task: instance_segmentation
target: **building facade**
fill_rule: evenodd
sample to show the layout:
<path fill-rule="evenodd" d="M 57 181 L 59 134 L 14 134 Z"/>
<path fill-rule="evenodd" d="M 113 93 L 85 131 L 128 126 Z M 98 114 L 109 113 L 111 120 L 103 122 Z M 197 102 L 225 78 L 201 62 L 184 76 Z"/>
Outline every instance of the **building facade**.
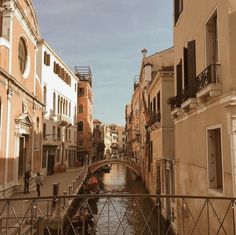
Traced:
<path fill-rule="evenodd" d="M 175 124 L 175 147 L 176 169 L 176 194 L 191 195 L 230 196 L 235 196 L 235 113 L 236 84 L 235 80 L 236 68 L 235 64 L 236 58 L 236 33 L 235 29 L 236 21 L 236 7 L 235 1 L 214 0 L 200 1 L 175 0 L 174 35 L 174 44 L 175 52 L 174 56 L 175 74 L 175 96 L 170 101 L 172 109 L 172 114 Z M 220 202 L 215 210 L 224 212 L 224 206 Z M 216 226 L 212 221 L 210 230 L 214 234 Z M 202 220 L 199 224 L 203 229 L 206 223 Z M 226 220 L 224 225 L 227 229 L 230 224 Z M 177 205 L 177 210 L 181 211 L 181 205 Z M 181 221 L 177 225 L 181 227 Z M 195 209 L 197 212 L 197 205 Z"/>
<path fill-rule="evenodd" d="M 1 10 L 0 15 L 0 195 L 7 195 L 12 193 L 17 190 L 22 190 L 24 173 L 31 168 L 33 177 L 41 169 L 42 147 L 42 128 L 43 116 L 42 114 L 44 105 L 42 100 L 41 83 L 40 79 L 36 76 L 37 50 L 37 42 L 39 38 L 39 34 L 38 25 L 34 8 L 30 0 L 13 1 L 7 0 L 1 0 L 0 3 Z"/>
<path fill-rule="evenodd" d="M 126 140 L 125 135 L 125 128 L 124 126 L 120 126 L 116 124 L 110 124 L 109 126 L 111 134 L 111 151 L 113 155 L 120 155 L 120 156 L 124 154 L 125 152 L 125 144 Z"/>
<path fill-rule="evenodd" d="M 93 107 L 92 78 L 92 74 L 90 68 L 85 66 L 76 66 L 75 69 L 75 73 L 79 80 L 78 91 L 77 95 L 78 95 L 78 110 L 77 120 L 78 126 L 77 130 L 78 146 L 77 152 L 80 163 L 81 166 L 92 161 L 93 153 L 93 145 L 92 147 L 93 139 Z"/>
<path fill-rule="evenodd" d="M 38 44 L 38 55 L 37 74 L 42 84 L 43 98 L 45 104 L 43 130 L 43 149 L 42 168 L 44 173 L 49 175 L 54 173 L 54 171 L 60 171 L 69 166 L 76 166 L 77 158 L 77 97 L 78 79 L 74 74 L 49 45 L 42 39 Z"/>

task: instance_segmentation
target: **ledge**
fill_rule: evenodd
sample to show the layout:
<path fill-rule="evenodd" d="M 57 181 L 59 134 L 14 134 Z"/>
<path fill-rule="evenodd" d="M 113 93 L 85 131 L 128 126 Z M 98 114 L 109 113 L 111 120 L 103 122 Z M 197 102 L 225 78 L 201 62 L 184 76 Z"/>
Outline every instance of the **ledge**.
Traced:
<path fill-rule="evenodd" d="M 208 97 L 213 97 L 220 96 L 222 92 L 222 87 L 219 83 L 215 84 L 217 83 L 212 83 L 210 84 L 209 84 L 204 88 L 197 93 L 196 96 L 197 98 L 201 100 L 202 99 L 206 99 Z"/>
<path fill-rule="evenodd" d="M 191 98 L 187 99 L 184 103 L 181 104 L 181 108 L 185 110 L 184 111 L 188 112 L 189 111 L 192 109 L 196 108 L 198 104 L 198 102 L 196 98 Z"/>

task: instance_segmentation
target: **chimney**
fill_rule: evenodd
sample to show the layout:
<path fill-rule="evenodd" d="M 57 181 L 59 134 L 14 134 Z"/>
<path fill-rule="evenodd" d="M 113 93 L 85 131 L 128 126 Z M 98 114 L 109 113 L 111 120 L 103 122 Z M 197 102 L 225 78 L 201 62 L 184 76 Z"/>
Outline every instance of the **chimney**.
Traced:
<path fill-rule="evenodd" d="M 146 58 L 147 50 L 145 48 L 141 51 L 143 54 L 143 58 Z"/>

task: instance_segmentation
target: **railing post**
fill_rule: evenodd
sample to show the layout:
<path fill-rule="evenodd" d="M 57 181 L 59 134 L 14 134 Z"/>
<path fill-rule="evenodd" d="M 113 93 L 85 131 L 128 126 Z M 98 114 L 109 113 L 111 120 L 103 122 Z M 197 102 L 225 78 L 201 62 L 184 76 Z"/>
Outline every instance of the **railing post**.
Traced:
<path fill-rule="evenodd" d="M 72 182 L 73 190 L 73 194 L 77 193 L 76 192 L 76 181 L 74 179 Z"/>
<path fill-rule="evenodd" d="M 59 183 L 53 183 L 53 196 L 58 196 L 59 194 Z M 55 208 L 56 204 L 56 199 L 53 199 L 52 208 Z"/>
<path fill-rule="evenodd" d="M 158 228 L 158 235 L 162 234 L 160 232 L 160 199 L 161 198 L 157 197 L 157 214 L 158 226 L 157 224 Z"/>
<path fill-rule="evenodd" d="M 235 225 L 236 227 L 235 220 L 235 212 L 236 214 L 235 207 L 235 200 L 232 200 L 231 204 L 232 202 L 232 208 L 233 212 L 232 210 L 233 218 L 233 229 L 234 233 L 232 234 L 236 234 L 236 229 Z"/>
<path fill-rule="evenodd" d="M 37 227 L 37 235 L 41 235 L 44 234 L 44 227 L 43 218 L 41 216 L 38 218 Z"/>
<path fill-rule="evenodd" d="M 210 223 L 209 210 L 209 202 L 207 198 L 206 202 L 207 212 L 207 221 L 208 231 L 208 235 L 210 235 Z"/>
<path fill-rule="evenodd" d="M 184 235 L 185 233 L 185 201 L 183 197 L 182 202 L 182 220 L 183 218 L 182 225 L 182 234 Z"/>

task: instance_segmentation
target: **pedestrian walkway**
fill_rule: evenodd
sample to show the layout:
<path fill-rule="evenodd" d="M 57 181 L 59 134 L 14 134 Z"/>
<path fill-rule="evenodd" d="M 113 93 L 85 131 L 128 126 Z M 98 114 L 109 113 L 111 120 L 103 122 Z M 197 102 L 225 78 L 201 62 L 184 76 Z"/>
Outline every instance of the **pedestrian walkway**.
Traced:
<path fill-rule="evenodd" d="M 59 195 L 62 195 L 64 191 L 68 191 L 68 185 L 72 185 L 72 181 L 76 179 L 81 172 L 86 168 L 82 167 L 79 167 L 81 168 L 68 168 L 66 172 L 56 173 L 55 174 L 43 177 L 43 186 L 41 186 L 41 196 L 52 196 L 53 194 L 53 184 L 55 183 L 59 183 Z M 27 194 L 25 194 L 22 192 L 17 192 L 10 196 L 12 197 L 27 197 L 25 198 L 37 196 L 36 187 L 34 190 Z M 32 179 L 33 182 L 31 183 L 35 184 L 35 179 Z"/>

